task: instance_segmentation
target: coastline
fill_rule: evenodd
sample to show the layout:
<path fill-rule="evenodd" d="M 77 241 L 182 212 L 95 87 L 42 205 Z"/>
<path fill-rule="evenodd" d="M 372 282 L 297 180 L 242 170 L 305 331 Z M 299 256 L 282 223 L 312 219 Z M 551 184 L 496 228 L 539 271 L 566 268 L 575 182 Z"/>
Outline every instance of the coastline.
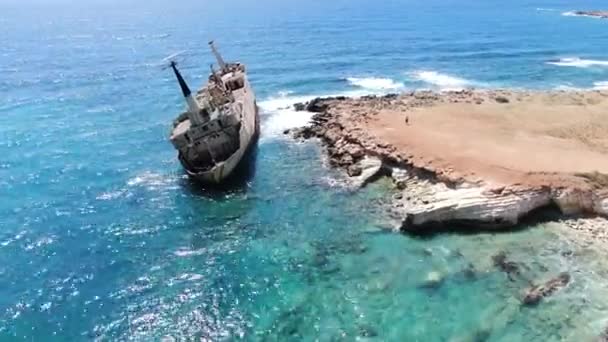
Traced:
<path fill-rule="evenodd" d="M 594 91 L 556 91 L 464 90 L 438 93 L 425 91 L 379 96 L 320 98 L 293 106 L 298 110 L 306 110 L 315 113 L 310 126 L 288 131 L 296 138 L 319 138 L 326 147 L 331 165 L 344 169 L 353 180 L 362 186 L 381 175 L 390 175 L 399 192 L 393 199 L 393 213 L 402 219 L 400 230 L 425 234 L 456 227 L 498 229 L 515 226 L 525 219 L 547 211 L 558 211 L 561 218 L 584 215 L 608 217 L 608 141 L 604 138 L 608 130 L 608 92 Z"/>

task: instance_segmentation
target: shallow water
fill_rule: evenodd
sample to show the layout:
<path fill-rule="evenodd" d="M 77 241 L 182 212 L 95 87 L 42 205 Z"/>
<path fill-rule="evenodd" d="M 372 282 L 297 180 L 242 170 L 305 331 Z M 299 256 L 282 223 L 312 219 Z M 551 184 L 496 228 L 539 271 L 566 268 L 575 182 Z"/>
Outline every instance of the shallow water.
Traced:
<path fill-rule="evenodd" d="M 574 8 L 564 1 L 513 2 L 500 7 L 472 2 L 387 2 L 380 7 L 367 2 L 249 3 L 214 5 L 192 3 L 176 8 L 160 3 L 105 3 L 69 4 L 59 1 L 55 4 L 2 2 L 0 21 L 0 73 L 0 340 L 158 339 L 162 336 L 257 340 L 320 340 L 357 339 L 442 341 L 591 340 L 607 326 L 604 251 L 575 242 L 572 233 L 553 223 L 506 234 L 443 235 L 421 240 L 392 232 L 383 208 L 392 188 L 385 179 L 358 193 L 340 185 L 341 174 L 326 168 L 315 143 L 295 143 L 281 136 L 283 129 L 305 124 L 310 114 L 290 111 L 289 105 L 316 95 L 383 93 L 417 88 L 450 89 L 465 87 L 594 88 L 608 80 L 605 21 L 561 15 Z M 205 42 L 213 36 L 227 57 L 238 57 L 248 64 L 263 116 L 262 136 L 251 173 L 227 192 L 204 190 L 184 177 L 166 137 L 172 118 L 183 107 L 173 76 L 159 64 L 163 56 L 186 49 L 180 64 L 192 85 L 201 83 L 210 61 Z M 571 272 L 573 283 L 537 307 L 524 309 L 518 302 L 529 281 L 541 282 L 563 271 Z M 512 281 L 492 265 L 492 256 L 502 251 L 522 266 L 522 278 Z M 237 23 L 231 21 L 238 6 L 247 9 Z M 578 5 L 594 9 L 603 3 L 590 1 Z M 439 277 L 442 281 L 429 288 L 426 278 Z"/>

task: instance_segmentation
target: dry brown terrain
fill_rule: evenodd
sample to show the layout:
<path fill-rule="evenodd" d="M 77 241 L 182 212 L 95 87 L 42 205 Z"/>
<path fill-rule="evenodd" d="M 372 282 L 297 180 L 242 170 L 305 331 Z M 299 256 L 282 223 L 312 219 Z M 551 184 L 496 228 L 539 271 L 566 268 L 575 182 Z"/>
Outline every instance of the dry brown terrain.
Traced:
<path fill-rule="evenodd" d="M 467 180 L 509 185 L 518 184 L 526 185 L 573 186 L 589 183 L 575 174 L 599 172 L 608 175 L 608 92 L 593 91 L 585 92 L 474 91 L 443 93 L 420 92 L 393 97 L 348 99 L 330 103 L 329 109 L 335 119 L 351 132 L 363 132 L 377 142 L 388 144 L 407 154 L 415 166 L 438 171 L 452 178 L 463 178 Z"/>
<path fill-rule="evenodd" d="M 481 91 L 439 95 L 436 99 L 417 101 L 415 96 L 401 96 L 390 104 L 383 106 L 372 115 L 367 115 L 365 120 L 352 119 L 352 124 L 358 126 L 381 141 L 391 144 L 401 151 L 406 151 L 418 166 L 447 171 L 456 176 L 471 180 L 482 180 L 504 184 L 525 183 L 554 185 L 555 181 L 568 182 L 573 174 L 597 172 L 608 174 L 608 92 L 492 92 Z M 340 105 L 342 114 L 347 109 Z M 405 123 L 406 115 L 409 119 L 409 125 Z"/>

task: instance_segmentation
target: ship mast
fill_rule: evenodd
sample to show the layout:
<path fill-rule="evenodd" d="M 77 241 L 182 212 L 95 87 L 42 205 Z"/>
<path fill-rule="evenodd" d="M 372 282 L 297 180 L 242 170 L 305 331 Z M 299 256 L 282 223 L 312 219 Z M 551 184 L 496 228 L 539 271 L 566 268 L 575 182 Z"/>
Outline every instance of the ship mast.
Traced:
<path fill-rule="evenodd" d="M 171 61 L 170 65 L 177 79 L 181 89 L 183 95 L 186 101 L 188 108 L 188 117 L 193 125 L 200 124 L 204 123 L 200 116 L 201 109 L 196 100 L 192 94 L 190 89 L 179 71 L 176 66 L 178 64 L 174 61 Z"/>
<path fill-rule="evenodd" d="M 210 40 L 209 45 L 216 59 L 221 71 L 224 72 L 226 69 L 226 64 L 219 52 L 217 50 L 215 46 L 214 41 L 211 41 Z"/>

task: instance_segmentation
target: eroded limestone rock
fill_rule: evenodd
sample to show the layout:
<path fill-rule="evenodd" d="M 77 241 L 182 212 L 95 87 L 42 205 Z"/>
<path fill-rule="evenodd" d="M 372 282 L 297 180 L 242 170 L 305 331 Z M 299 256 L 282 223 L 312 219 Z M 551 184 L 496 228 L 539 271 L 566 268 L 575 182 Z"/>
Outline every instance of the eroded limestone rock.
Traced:
<path fill-rule="evenodd" d="M 354 182 L 356 186 L 360 187 L 364 186 L 374 179 L 382 170 L 383 164 L 381 159 L 374 157 L 370 157 L 366 156 L 354 166 L 361 172 L 354 178 Z"/>
<path fill-rule="evenodd" d="M 448 189 L 435 193 L 432 200 L 410 208 L 404 220 L 402 229 L 406 231 L 415 231 L 423 229 L 431 229 L 435 226 L 454 225 L 463 225 L 484 226 L 492 228 L 497 228 L 515 225 L 523 217 L 535 210 L 551 204 L 550 190 L 540 190 L 511 191 L 499 194 L 489 191 L 482 187 Z"/>

